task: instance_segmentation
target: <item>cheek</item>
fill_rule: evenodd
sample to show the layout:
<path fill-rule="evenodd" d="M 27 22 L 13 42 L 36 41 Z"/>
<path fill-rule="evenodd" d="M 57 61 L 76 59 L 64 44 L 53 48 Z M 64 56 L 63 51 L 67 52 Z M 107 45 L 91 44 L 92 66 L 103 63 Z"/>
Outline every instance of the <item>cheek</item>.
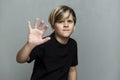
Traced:
<path fill-rule="evenodd" d="M 54 26 L 54 31 L 58 31 L 57 32 L 60 30 L 58 26 Z"/>
<path fill-rule="evenodd" d="M 71 25 L 71 29 L 74 30 L 75 30 L 75 25 Z"/>
<path fill-rule="evenodd" d="M 58 24 L 57 23 L 54 27 L 54 29 L 58 30 L 62 28 L 62 25 Z"/>

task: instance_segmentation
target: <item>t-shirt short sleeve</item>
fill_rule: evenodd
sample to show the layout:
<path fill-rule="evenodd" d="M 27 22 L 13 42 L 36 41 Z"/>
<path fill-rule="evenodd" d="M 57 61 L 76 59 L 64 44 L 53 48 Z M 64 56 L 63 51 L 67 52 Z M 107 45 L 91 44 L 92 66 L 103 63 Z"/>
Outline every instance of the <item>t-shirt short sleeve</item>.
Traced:
<path fill-rule="evenodd" d="M 73 56 L 71 66 L 75 66 L 78 65 L 78 53 L 77 49 L 77 45 L 76 41 L 74 45 L 74 49 Z"/>
<path fill-rule="evenodd" d="M 29 59 L 30 57 L 29 61 L 26 62 L 30 63 L 37 58 L 41 56 L 42 56 L 43 52 L 42 48 L 40 46 L 36 46 L 35 49 L 34 47 L 29 56 Z"/>

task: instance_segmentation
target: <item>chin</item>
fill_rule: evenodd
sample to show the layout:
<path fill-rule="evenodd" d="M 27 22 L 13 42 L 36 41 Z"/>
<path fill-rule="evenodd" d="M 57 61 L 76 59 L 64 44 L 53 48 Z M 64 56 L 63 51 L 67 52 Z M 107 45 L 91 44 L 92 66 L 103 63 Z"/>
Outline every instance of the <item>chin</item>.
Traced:
<path fill-rule="evenodd" d="M 69 35 L 63 35 L 64 38 L 69 38 L 71 36 Z"/>

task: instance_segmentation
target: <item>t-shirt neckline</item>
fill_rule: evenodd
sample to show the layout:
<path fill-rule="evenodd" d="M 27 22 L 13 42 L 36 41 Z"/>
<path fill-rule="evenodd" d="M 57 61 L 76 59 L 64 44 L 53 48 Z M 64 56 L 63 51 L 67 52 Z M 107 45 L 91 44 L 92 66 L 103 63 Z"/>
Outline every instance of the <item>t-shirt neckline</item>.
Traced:
<path fill-rule="evenodd" d="M 55 37 L 55 33 L 54 31 L 51 35 L 51 36 L 58 46 L 64 47 L 68 45 L 69 41 L 68 39 L 68 42 L 65 44 L 61 44 L 60 41 L 59 43 Z"/>

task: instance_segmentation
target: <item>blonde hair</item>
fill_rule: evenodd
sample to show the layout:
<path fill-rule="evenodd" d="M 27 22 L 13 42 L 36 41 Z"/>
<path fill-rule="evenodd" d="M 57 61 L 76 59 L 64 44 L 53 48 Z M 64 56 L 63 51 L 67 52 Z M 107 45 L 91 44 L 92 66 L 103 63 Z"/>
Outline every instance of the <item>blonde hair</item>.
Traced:
<path fill-rule="evenodd" d="M 67 6 L 63 5 L 56 7 L 51 13 L 49 16 L 49 19 L 48 20 L 52 28 L 53 28 L 54 25 L 57 21 L 62 20 L 69 18 L 70 14 L 71 15 L 73 16 L 74 24 L 76 24 L 76 15 L 73 9 Z"/>

